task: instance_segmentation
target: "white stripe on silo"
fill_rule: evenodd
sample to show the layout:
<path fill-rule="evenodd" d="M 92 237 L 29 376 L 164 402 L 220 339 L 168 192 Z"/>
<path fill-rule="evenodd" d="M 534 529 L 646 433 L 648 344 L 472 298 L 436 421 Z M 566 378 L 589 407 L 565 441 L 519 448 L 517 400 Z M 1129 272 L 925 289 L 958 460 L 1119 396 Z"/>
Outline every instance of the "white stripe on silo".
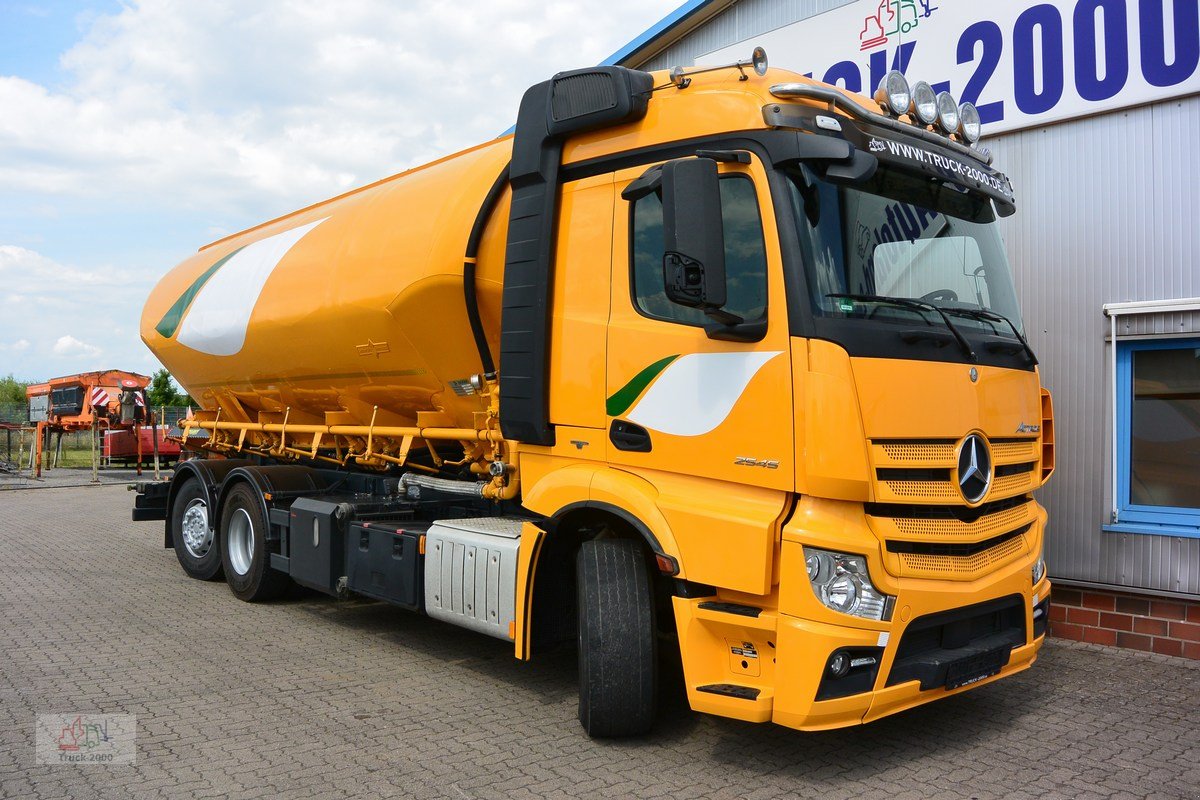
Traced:
<path fill-rule="evenodd" d="M 328 218 L 323 219 L 265 238 L 246 246 L 221 267 L 203 286 L 187 311 L 176 338 L 178 342 L 192 349 L 212 355 L 234 355 L 242 349 L 251 314 L 267 280 L 280 261 L 301 238 Z"/>

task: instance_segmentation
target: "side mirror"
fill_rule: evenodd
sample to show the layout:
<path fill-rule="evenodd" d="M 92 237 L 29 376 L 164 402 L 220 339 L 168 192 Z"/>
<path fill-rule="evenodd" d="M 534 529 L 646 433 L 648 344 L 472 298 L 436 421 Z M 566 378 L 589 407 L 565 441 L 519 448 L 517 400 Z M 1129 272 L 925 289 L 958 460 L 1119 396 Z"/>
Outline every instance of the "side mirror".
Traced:
<path fill-rule="evenodd" d="M 663 263 L 665 292 L 670 301 L 708 313 L 719 311 L 726 302 L 725 256 L 717 163 L 708 157 L 670 161 L 662 165 L 661 185 L 664 220 L 664 259 Z"/>

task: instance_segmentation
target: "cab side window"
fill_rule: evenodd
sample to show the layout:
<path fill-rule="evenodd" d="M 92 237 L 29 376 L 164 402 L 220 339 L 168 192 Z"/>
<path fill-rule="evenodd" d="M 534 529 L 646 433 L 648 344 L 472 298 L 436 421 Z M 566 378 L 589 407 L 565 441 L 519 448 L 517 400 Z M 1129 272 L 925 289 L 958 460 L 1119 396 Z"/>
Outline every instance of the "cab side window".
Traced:
<path fill-rule="evenodd" d="M 727 174 L 719 181 L 726 265 L 727 297 L 726 310 L 748 321 L 758 320 L 764 316 L 767 302 L 766 257 L 760 214 L 753 182 L 744 176 Z M 701 326 L 710 321 L 702 311 L 673 303 L 667 299 L 664 288 L 663 261 L 664 251 L 662 202 L 658 195 L 650 194 L 635 202 L 631 211 L 632 289 L 636 308 L 645 316 L 677 323 Z"/>

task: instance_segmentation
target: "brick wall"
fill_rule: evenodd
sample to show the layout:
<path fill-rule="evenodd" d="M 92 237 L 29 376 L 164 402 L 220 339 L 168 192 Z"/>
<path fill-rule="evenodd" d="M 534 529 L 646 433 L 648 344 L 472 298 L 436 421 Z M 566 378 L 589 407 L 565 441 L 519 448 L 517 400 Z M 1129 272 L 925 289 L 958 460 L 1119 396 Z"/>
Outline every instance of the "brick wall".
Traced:
<path fill-rule="evenodd" d="M 1200 660 L 1200 602 L 1157 598 L 1093 590 L 1055 587 L 1052 593 L 1050 615 L 1050 634 L 1057 637 L 1106 645 L 1112 645 Z"/>

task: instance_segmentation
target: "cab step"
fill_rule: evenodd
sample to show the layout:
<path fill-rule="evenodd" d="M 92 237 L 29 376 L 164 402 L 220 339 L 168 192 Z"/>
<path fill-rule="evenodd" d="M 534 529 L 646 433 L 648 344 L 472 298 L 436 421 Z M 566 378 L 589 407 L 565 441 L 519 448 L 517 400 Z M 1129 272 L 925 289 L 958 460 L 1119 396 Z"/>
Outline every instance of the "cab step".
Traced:
<path fill-rule="evenodd" d="M 726 696 L 751 701 L 757 700 L 761 690 L 758 688 L 734 684 L 724 683 L 719 684 L 712 684 L 697 686 L 696 691 Z"/>
<path fill-rule="evenodd" d="M 762 612 L 762 608 L 730 602 L 710 601 L 705 601 L 698 604 L 700 609 L 755 618 L 759 617 Z"/>

